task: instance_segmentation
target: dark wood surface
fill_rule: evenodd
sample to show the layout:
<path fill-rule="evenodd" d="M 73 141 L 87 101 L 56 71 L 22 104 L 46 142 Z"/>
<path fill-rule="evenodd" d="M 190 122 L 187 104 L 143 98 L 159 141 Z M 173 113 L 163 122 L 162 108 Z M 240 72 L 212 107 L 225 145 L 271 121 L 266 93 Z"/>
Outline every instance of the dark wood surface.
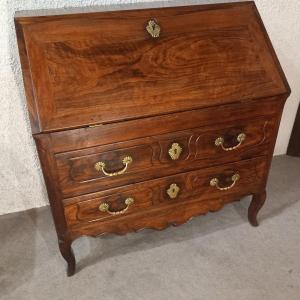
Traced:
<path fill-rule="evenodd" d="M 221 209 L 223 205 L 238 200 L 245 195 L 254 195 L 247 216 L 253 226 L 258 226 L 257 215 L 266 198 L 266 185 L 284 103 L 291 92 L 254 2 L 238 3 L 100 13 L 31 17 L 18 16 L 15 21 L 27 100 L 33 135 L 35 139 L 47 188 L 61 253 L 68 264 L 68 275 L 74 275 L 76 262 L 71 246 L 73 240 L 83 235 L 96 236 L 105 233 L 123 234 L 145 228 L 161 229 L 186 222 L 192 217 Z M 124 168 L 122 161 L 125 156 L 131 156 L 133 160 L 121 176 L 108 176 L 94 167 L 98 161 L 106 162 L 105 173 L 118 172 Z M 147 21 L 153 18 L 161 25 L 161 36 L 154 39 L 146 32 Z M 183 151 L 177 160 L 172 160 L 168 152 L 173 143 L 178 143 Z M 167 192 L 174 183 L 179 187 L 178 196 L 172 200 Z M 223 137 L 224 148 L 233 148 L 227 151 L 214 143 L 218 137 Z M 99 211 L 99 205 L 107 203 L 110 211 Z M 247 138 L 239 144 L 237 138 L 242 132 Z M 218 178 L 219 189 L 211 184 L 212 178 Z M 232 176 L 237 173 L 241 176 L 233 185 Z M 129 206 L 123 201 L 132 197 L 135 201 Z M 108 212 L 124 212 L 115 216 Z"/>
<path fill-rule="evenodd" d="M 231 104 L 209 107 L 199 110 L 194 110 L 171 114 L 133 120 L 110 124 L 105 124 L 92 128 L 86 127 L 78 129 L 54 132 L 49 134 L 51 138 L 51 146 L 55 153 L 59 153 L 115 143 L 124 142 L 145 137 L 167 134 L 178 131 L 183 131 L 204 126 L 213 127 L 217 125 L 221 126 L 228 122 L 229 123 L 247 119 L 260 119 L 269 118 L 277 114 L 281 109 L 286 96 L 272 97 L 264 99 L 258 99 L 258 101 L 247 101 Z M 44 134 L 36 134 L 33 136 L 37 139 Z"/>
<path fill-rule="evenodd" d="M 21 24 L 21 29 L 26 42 L 27 58 L 30 62 L 30 71 L 32 87 L 36 109 L 31 111 L 39 115 L 34 117 L 33 124 L 38 118 L 40 131 L 44 132 L 98 123 L 116 122 L 121 120 L 186 110 L 256 98 L 271 96 L 286 93 L 287 89 L 268 47 L 268 43 L 261 29 L 254 5 L 250 3 L 242 3 L 222 9 L 215 6 L 203 11 L 203 7 L 195 6 L 183 8 L 156 9 L 135 11 L 107 12 L 88 15 L 21 18 L 16 19 L 17 24 Z M 145 29 L 147 21 L 154 17 L 161 26 L 161 36 L 154 40 Z"/>
<path fill-rule="evenodd" d="M 266 154 L 274 133 L 276 115 L 269 118 L 246 119 L 227 123 L 173 132 L 164 135 L 154 136 L 122 142 L 87 148 L 76 151 L 63 152 L 55 155 L 60 186 L 64 197 L 69 197 L 80 194 L 88 193 L 151 179 L 176 173 L 230 162 Z M 95 164 L 100 161 L 105 162 L 107 172 L 114 172 L 123 168 L 122 159 L 129 155 L 133 160 L 126 171 L 122 176 L 108 177 L 102 172 L 95 169 Z M 241 133 L 246 134 L 246 140 L 234 151 L 226 151 L 215 145 L 215 140 L 219 137 L 224 138 L 224 146 L 230 147 L 238 145 L 237 136 Z M 177 143 L 182 147 L 182 152 L 177 160 L 172 160 L 168 152 L 173 143 Z M 168 127 L 167 121 L 164 126 Z"/>
<path fill-rule="evenodd" d="M 155 227 L 155 213 L 152 218 L 151 207 L 157 212 L 157 208 L 162 208 L 171 205 L 185 202 L 187 207 L 189 206 L 189 201 L 195 200 L 199 201 L 199 206 L 204 202 L 210 198 L 217 199 L 231 195 L 242 195 L 246 193 L 254 193 L 260 190 L 262 181 L 266 172 L 266 157 L 260 157 L 250 160 L 246 160 L 211 168 L 203 169 L 191 172 L 179 174 L 141 183 L 107 191 L 64 200 L 66 218 L 69 225 L 83 225 L 90 222 L 111 220 L 117 223 L 124 221 L 127 216 L 141 213 L 149 215 L 148 225 L 144 227 Z M 108 213 L 99 211 L 99 205 L 102 203 L 108 203 L 114 211 L 119 211 L 125 208 L 124 201 L 127 197 L 131 197 L 136 200 L 124 215 L 112 216 Z M 241 176 L 235 187 L 226 191 L 221 191 L 216 187 L 210 186 L 210 180 L 217 177 L 220 181 L 220 187 L 226 187 L 232 185 L 232 176 L 237 173 Z M 172 184 L 176 184 L 180 189 L 178 195 L 175 199 L 171 199 L 167 193 L 167 191 Z M 106 231 L 100 226 L 97 235 Z M 237 200 L 241 196 L 236 196 Z M 169 215 L 168 219 L 173 218 Z"/>
<path fill-rule="evenodd" d="M 300 157 L 300 104 L 299 106 L 295 120 L 295 121 L 291 135 L 291 136 L 287 152 L 288 155 Z"/>

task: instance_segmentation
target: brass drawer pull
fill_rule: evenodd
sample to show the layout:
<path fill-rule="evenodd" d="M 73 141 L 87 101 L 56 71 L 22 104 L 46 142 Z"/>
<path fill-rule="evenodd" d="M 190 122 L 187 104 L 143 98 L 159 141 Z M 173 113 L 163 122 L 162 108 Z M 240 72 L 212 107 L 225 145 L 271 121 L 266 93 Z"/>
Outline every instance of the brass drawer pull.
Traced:
<path fill-rule="evenodd" d="M 126 208 L 122 209 L 124 210 L 114 212 L 109 210 L 109 205 L 108 203 L 104 203 L 100 204 L 99 209 L 102 212 L 106 212 L 110 214 L 115 216 L 117 215 L 124 214 L 134 202 L 134 199 L 130 197 L 125 200 Z"/>
<path fill-rule="evenodd" d="M 243 142 L 244 142 L 246 138 L 246 134 L 244 133 L 240 133 L 237 137 L 237 139 L 236 139 L 238 143 L 236 146 L 230 147 L 224 147 L 224 139 L 223 137 L 219 137 L 215 140 L 215 144 L 217 147 L 221 146 L 224 151 L 230 151 L 235 150 L 240 147 Z"/>
<path fill-rule="evenodd" d="M 176 199 L 180 190 L 180 189 L 177 184 L 173 183 L 173 185 L 172 183 L 167 191 L 168 196 L 172 199 Z"/>
<path fill-rule="evenodd" d="M 177 143 L 173 143 L 168 151 L 169 155 L 172 160 L 178 160 L 183 150 L 181 146 Z"/>
<path fill-rule="evenodd" d="M 223 187 L 223 188 L 219 186 L 219 180 L 220 179 L 216 178 L 211 179 L 210 184 L 210 186 L 215 187 L 221 191 L 226 191 L 234 187 L 237 181 L 240 179 L 240 175 L 237 173 L 235 174 L 231 177 L 232 181 L 233 181 L 231 185 L 227 187 Z"/>
<path fill-rule="evenodd" d="M 128 156 L 126 156 L 123 160 L 122 162 L 124 166 L 125 167 L 121 170 L 109 173 L 110 172 L 105 171 L 106 164 L 105 163 L 101 161 L 96 163 L 95 165 L 95 169 L 100 172 L 101 171 L 102 171 L 104 175 L 109 176 L 116 176 L 121 175 L 125 173 L 128 167 L 128 165 L 132 163 L 133 161 L 132 157 Z"/>
<path fill-rule="evenodd" d="M 155 22 L 155 20 L 151 19 L 153 20 L 149 20 L 147 25 L 146 28 L 147 32 L 151 35 L 152 38 L 158 38 L 160 34 L 160 30 L 161 30 L 159 25 Z"/>

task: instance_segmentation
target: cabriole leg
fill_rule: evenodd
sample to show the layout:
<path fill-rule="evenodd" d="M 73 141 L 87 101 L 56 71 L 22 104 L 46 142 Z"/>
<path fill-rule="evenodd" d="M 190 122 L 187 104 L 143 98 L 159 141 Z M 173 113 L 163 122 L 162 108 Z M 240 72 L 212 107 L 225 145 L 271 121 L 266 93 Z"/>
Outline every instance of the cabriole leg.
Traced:
<path fill-rule="evenodd" d="M 60 240 L 59 243 L 59 247 L 61 254 L 66 261 L 68 265 L 67 268 L 67 275 L 70 276 L 74 275 L 75 274 L 75 270 L 76 264 L 75 257 L 71 246 L 72 242 L 73 241 L 65 240 Z"/>
<path fill-rule="evenodd" d="M 259 225 L 257 221 L 257 215 L 260 210 L 264 204 L 266 199 L 266 191 L 264 191 L 258 194 L 254 194 L 250 205 L 248 211 L 248 219 L 251 225 L 256 227 Z"/>

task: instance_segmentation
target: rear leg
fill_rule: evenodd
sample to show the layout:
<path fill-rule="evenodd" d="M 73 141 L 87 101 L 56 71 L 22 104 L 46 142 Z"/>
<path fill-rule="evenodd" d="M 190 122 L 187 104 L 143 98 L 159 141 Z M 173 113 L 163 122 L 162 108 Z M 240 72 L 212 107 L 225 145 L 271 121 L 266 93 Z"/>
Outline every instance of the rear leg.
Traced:
<path fill-rule="evenodd" d="M 248 219 L 251 225 L 256 227 L 259 225 L 257 219 L 257 217 L 258 213 L 264 204 L 266 199 L 266 192 L 264 189 L 264 191 L 258 194 L 254 194 L 250 205 L 248 211 Z"/>

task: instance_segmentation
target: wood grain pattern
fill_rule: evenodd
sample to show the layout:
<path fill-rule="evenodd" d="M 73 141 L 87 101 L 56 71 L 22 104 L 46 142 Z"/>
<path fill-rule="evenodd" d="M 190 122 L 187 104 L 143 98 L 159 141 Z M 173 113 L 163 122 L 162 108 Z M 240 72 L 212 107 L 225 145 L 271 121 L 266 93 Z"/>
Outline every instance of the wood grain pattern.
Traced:
<path fill-rule="evenodd" d="M 278 115 L 284 105 L 287 95 L 279 97 L 272 97 L 264 99 L 260 99 L 238 103 L 209 107 L 202 109 L 195 110 L 147 118 L 143 118 L 111 124 L 106 124 L 91 128 L 84 128 L 54 132 L 49 134 L 51 138 L 51 146 L 54 152 L 58 153 L 71 151 L 103 145 L 122 142 L 139 138 L 160 135 L 178 131 L 182 131 L 199 127 L 221 125 L 228 122 L 241 121 L 245 119 L 252 119 L 265 118 L 271 118 Z M 37 139 L 44 134 L 37 134 L 33 137 Z"/>
<path fill-rule="evenodd" d="M 21 24 L 26 41 L 26 46 L 39 117 L 41 131 L 50 131 L 98 123 L 116 122 L 122 120 L 205 107 L 211 105 L 230 103 L 243 100 L 283 94 L 288 92 L 269 50 L 269 46 L 260 29 L 260 24 L 253 5 L 247 3 L 230 6 L 226 9 L 211 8 L 204 12 L 197 6 L 184 10 L 177 8 L 162 10 L 127 11 L 118 13 L 104 13 L 92 14 L 87 19 L 85 15 L 71 18 L 47 17 L 29 20 L 17 19 L 16 23 Z M 152 39 L 144 28 L 151 16 L 156 18 L 162 29 L 162 35 L 157 39 Z"/>
<path fill-rule="evenodd" d="M 40 132 L 40 128 L 39 117 L 33 89 L 32 84 L 32 80 L 30 72 L 30 64 L 28 58 L 27 50 L 26 48 L 23 30 L 22 26 L 17 22 L 15 22 L 16 34 L 17 36 L 19 53 L 23 77 L 23 83 L 25 88 L 25 92 L 27 101 L 27 109 L 28 109 L 32 132 L 34 134 Z"/>
<path fill-rule="evenodd" d="M 145 228 L 163 229 L 170 225 L 180 225 L 197 215 L 217 211 L 225 205 L 247 195 L 254 195 L 247 214 L 250 224 L 258 226 L 257 216 L 266 199 L 266 185 L 284 104 L 290 93 L 290 89 L 254 2 L 234 3 L 139 10 L 44 16 L 17 16 L 15 22 L 29 114 L 45 180 L 61 253 L 68 265 L 67 275 L 75 274 L 76 263 L 71 243 L 80 236 L 97 236 L 104 233 L 123 234 Z M 122 158 L 129 155 L 133 157 L 133 163 L 129 165 L 125 174 L 119 177 L 106 177 L 94 168 L 95 162 L 104 161 L 108 172 L 123 169 Z M 246 139 L 237 150 L 227 152 L 214 144 L 217 137 L 223 137 L 225 147 L 236 146 L 237 136 L 242 132 L 246 134 Z M 154 40 L 145 30 L 148 20 L 153 18 L 161 25 L 161 36 Z M 123 214 L 115 216 L 99 210 L 99 204 L 108 203 L 110 211 L 121 211 L 127 207 L 124 201 L 131 196 L 135 201 Z M 234 173 L 240 174 L 240 179 L 230 190 L 222 191 L 210 185 L 211 178 L 218 178 L 220 187 L 231 186 Z M 178 160 L 171 160 L 168 151 L 173 142 L 181 144 L 182 152 Z M 171 199 L 166 191 L 174 182 L 179 188 L 178 198 Z"/>
<path fill-rule="evenodd" d="M 163 230 L 170 226 L 178 226 L 185 223 L 195 216 L 204 215 L 210 212 L 215 212 L 221 209 L 225 204 L 240 200 L 241 197 L 249 195 L 247 194 L 232 194 L 229 196 L 225 196 L 221 198 L 212 198 L 205 201 L 191 201 L 188 205 L 185 203 L 179 203 L 162 208 L 160 207 L 156 210 L 152 209 L 151 214 L 143 214 L 136 217 L 136 215 L 128 216 L 125 220 L 101 222 L 101 226 L 96 222 L 88 223 L 81 226 L 70 228 L 69 233 L 73 240 L 81 236 L 85 236 L 98 237 L 99 235 L 111 233 L 121 235 L 123 235 L 129 232 L 136 232 L 140 230 L 146 229 Z"/>
<path fill-rule="evenodd" d="M 233 194 L 245 194 L 245 192 L 250 194 L 260 190 L 261 183 L 266 171 L 266 161 L 265 157 L 243 161 L 227 165 L 180 174 L 138 184 L 127 186 L 110 191 L 101 192 L 93 195 L 84 195 L 83 197 L 64 199 L 66 220 L 70 226 L 90 222 L 111 220 L 115 222 L 125 222 L 128 215 L 139 213 L 146 213 L 151 216 L 151 205 L 154 209 L 187 201 L 195 200 L 204 201 L 211 198 L 221 198 Z M 109 203 L 116 212 L 124 209 L 124 200 L 128 197 L 133 197 L 135 202 L 124 215 L 112 216 L 108 213 L 99 211 L 99 205 L 102 203 Z M 220 185 L 229 187 L 232 183 L 231 176 L 238 172 L 241 178 L 234 187 L 227 191 L 221 191 L 214 187 L 210 186 L 210 179 L 217 177 L 220 181 Z M 179 187 L 180 191 L 176 199 L 171 199 L 166 192 L 172 183 L 176 183 Z M 149 217 L 149 225 L 151 228 L 152 219 L 155 223 L 155 218 Z M 99 233 L 101 230 L 101 225 L 99 225 Z"/>
<path fill-rule="evenodd" d="M 57 234 L 59 250 L 60 250 L 61 254 L 68 264 L 67 271 L 68 276 L 72 276 L 75 272 L 75 257 L 71 247 L 72 241 L 73 241 L 68 231 L 68 226 L 65 219 L 62 201 L 59 200 L 63 198 L 62 197 L 56 179 L 57 177 L 53 152 L 51 151 L 50 140 L 50 135 L 44 135 L 38 140 L 36 140 L 36 143 L 39 156 L 46 185 L 51 209 Z"/>
<path fill-rule="evenodd" d="M 88 193 L 146 180 L 185 171 L 224 163 L 261 155 L 267 151 L 268 146 L 271 141 L 276 119 L 274 118 L 266 119 L 243 120 L 220 125 L 194 129 L 145 138 L 75 151 L 55 155 L 59 177 L 59 183 L 64 197 L 69 197 L 84 193 Z M 107 171 L 112 172 L 123 168 L 122 159 L 127 156 L 131 156 L 134 160 L 129 166 L 125 174 L 113 177 L 108 177 L 95 169 L 95 164 L 100 161 L 105 162 Z M 227 152 L 216 146 L 214 141 L 219 137 L 224 137 L 226 147 L 237 145 L 236 138 L 242 132 L 246 134 L 246 139 L 238 149 Z M 170 158 L 168 151 L 174 142 L 179 143 L 184 150 L 178 160 L 174 161 Z"/>

